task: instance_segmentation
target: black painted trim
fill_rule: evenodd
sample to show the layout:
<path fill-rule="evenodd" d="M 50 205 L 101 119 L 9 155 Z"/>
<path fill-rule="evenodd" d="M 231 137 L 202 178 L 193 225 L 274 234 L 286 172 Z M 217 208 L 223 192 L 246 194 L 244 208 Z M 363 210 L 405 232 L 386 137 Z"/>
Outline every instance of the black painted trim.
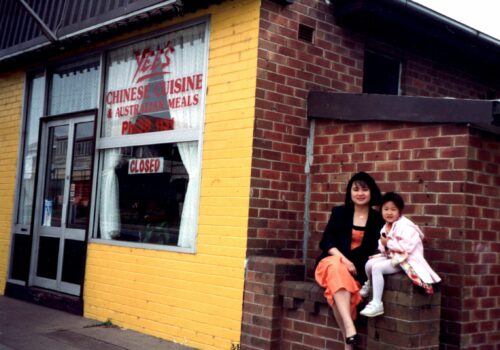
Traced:
<path fill-rule="evenodd" d="M 80 316 L 83 315 L 83 298 L 40 288 L 38 288 L 23 286 L 7 282 L 5 290 L 5 295 L 9 297 L 56 309 Z"/>
<path fill-rule="evenodd" d="M 496 101 L 484 100 L 400 96 L 394 95 L 362 94 L 310 91 L 308 98 L 308 118 L 318 118 L 359 121 L 364 120 L 376 120 L 401 121 L 423 123 L 475 123 L 492 125 L 494 121 L 493 109 L 496 108 Z"/>

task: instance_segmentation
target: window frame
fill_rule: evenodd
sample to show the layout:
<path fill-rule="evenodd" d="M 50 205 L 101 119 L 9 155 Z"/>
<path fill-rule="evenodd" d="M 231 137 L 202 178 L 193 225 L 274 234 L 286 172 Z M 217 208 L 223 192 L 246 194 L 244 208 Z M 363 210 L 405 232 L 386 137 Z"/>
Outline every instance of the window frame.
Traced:
<path fill-rule="evenodd" d="M 73 111 L 65 111 L 58 113 L 53 113 L 51 109 L 51 93 L 54 85 L 53 78 L 54 75 L 59 73 L 58 71 L 62 68 L 68 69 L 77 68 L 94 62 L 99 64 L 99 70 L 101 75 L 98 79 L 97 85 L 100 87 L 102 81 L 101 79 L 103 70 L 102 61 L 102 52 L 92 52 L 94 51 L 58 62 L 52 62 L 46 66 L 46 79 L 44 107 L 44 112 L 43 117 L 52 118 L 88 111 L 94 111 L 98 110 L 100 104 L 101 96 L 99 93 L 96 97 L 96 106 L 93 108 L 81 109 Z"/>
<path fill-rule="evenodd" d="M 21 199 L 21 193 L 23 177 L 25 166 L 26 137 L 28 126 L 29 110 L 31 106 L 31 97 L 33 96 L 32 83 L 37 76 L 43 77 L 43 94 L 42 117 L 46 113 L 47 89 L 47 68 L 40 68 L 27 71 L 24 77 L 23 86 L 25 87 L 23 95 L 23 102 L 21 108 L 21 126 L 19 132 L 19 143 L 16 167 L 15 190 L 11 224 L 11 242 L 9 250 L 9 255 L 6 278 L 7 282 L 18 285 L 23 286 L 27 284 L 29 277 L 29 272 L 26 280 L 20 280 L 11 278 L 12 274 L 14 254 L 15 235 L 32 236 L 32 225 L 33 219 L 34 203 L 32 203 L 31 224 L 19 224 L 19 218 Z M 35 167 L 35 177 L 38 172 L 37 168 L 39 147 L 37 145 L 37 160 L 34 165 Z M 40 140 L 40 130 L 38 130 L 38 143 Z M 28 261 L 28 266 L 30 265 L 31 261 Z"/>
<path fill-rule="evenodd" d="M 47 69 L 40 69 L 36 70 L 30 71 L 25 74 L 23 85 L 26 87 L 24 92 L 21 116 L 22 114 L 22 121 L 19 133 L 19 140 L 18 159 L 16 167 L 16 176 L 14 205 L 12 219 L 11 232 L 19 234 L 30 235 L 31 233 L 31 224 L 19 224 L 19 209 L 21 198 L 21 191 L 23 176 L 23 172 L 25 168 L 24 158 L 27 146 L 26 143 L 26 138 L 28 127 L 29 110 L 31 106 L 31 97 L 33 96 L 32 83 L 37 76 L 43 78 L 43 99 L 42 114 L 41 119 L 45 115 L 47 106 L 46 107 L 47 89 Z M 35 167 L 35 175 L 37 172 L 39 146 L 37 146 L 37 160 L 34 165 Z M 37 135 L 38 143 L 40 139 L 40 130 L 38 130 Z M 33 219 L 33 214 L 31 217 L 31 222 Z"/>

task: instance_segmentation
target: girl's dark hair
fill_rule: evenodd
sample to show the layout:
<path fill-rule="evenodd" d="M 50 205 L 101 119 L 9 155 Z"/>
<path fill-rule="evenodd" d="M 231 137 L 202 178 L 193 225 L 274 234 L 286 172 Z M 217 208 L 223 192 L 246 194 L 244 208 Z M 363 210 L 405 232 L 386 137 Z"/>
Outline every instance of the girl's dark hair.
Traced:
<path fill-rule="evenodd" d="M 381 197 L 381 192 L 374 179 L 368 174 L 364 172 L 359 172 L 352 176 L 348 183 L 346 190 L 345 201 L 345 205 L 352 207 L 353 203 L 351 196 L 351 190 L 355 182 L 361 186 L 367 186 L 370 190 L 370 205 L 373 206 L 379 205 Z"/>
<path fill-rule="evenodd" d="M 380 207 L 382 207 L 385 203 L 389 202 L 393 202 L 400 212 L 402 212 L 405 206 L 404 201 L 400 195 L 398 193 L 394 192 L 388 192 L 383 195 L 381 200 Z"/>

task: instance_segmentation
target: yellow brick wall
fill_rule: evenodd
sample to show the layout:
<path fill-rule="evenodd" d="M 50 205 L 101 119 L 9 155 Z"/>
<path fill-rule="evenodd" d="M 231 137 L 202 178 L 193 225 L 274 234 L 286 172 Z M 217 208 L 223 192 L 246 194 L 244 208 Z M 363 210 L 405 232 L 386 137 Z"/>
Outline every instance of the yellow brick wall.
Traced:
<path fill-rule="evenodd" d="M 88 251 L 84 297 L 85 316 L 103 321 L 109 320 L 118 325 L 201 349 L 231 349 L 232 344 L 239 343 L 243 301 L 244 267 L 248 218 L 257 58 L 257 49 L 260 0 L 226 1 L 177 20 L 168 25 L 209 13 L 211 25 L 208 77 L 208 85 L 203 148 L 201 192 L 196 255 L 94 244 L 90 244 Z"/>
<path fill-rule="evenodd" d="M 21 117 L 21 110 L 23 91 L 23 73 L 19 72 L 13 73 L 0 73 L 0 179 L 0 294 L 3 295 L 5 287 L 10 249 L 12 214 L 13 209 L 16 169 L 18 153 L 19 129 Z"/>

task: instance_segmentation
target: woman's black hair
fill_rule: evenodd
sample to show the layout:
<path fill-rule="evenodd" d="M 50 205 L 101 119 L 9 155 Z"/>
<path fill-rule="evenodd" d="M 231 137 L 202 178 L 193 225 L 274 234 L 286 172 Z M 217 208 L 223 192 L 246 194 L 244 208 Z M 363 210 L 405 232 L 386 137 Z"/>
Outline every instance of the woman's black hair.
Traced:
<path fill-rule="evenodd" d="M 400 195 L 398 193 L 394 192 L 388 192 L 383 195 L 381 200 L 380 207 L 382 207 L 385 203 L 389 202 L 393 202 L 400 212 L 402 212 L 405 206 L 404 201 Z"/>
<path fill-rule="evenodd" d="M 353 202 L 351 196 L 351 190 L 354 183 L 357 183 L 363 186 L 367 186 L 370 190 L 370 206 L 377 206 L 380 202 L 381 196 L 381 192 L 374 179 L 368 174 L 364 172 L 359 172 L 352 176 L 348 183 L 346 190 L 345 201 L 345 205 L 349 207 L 353 207 Z"/>

